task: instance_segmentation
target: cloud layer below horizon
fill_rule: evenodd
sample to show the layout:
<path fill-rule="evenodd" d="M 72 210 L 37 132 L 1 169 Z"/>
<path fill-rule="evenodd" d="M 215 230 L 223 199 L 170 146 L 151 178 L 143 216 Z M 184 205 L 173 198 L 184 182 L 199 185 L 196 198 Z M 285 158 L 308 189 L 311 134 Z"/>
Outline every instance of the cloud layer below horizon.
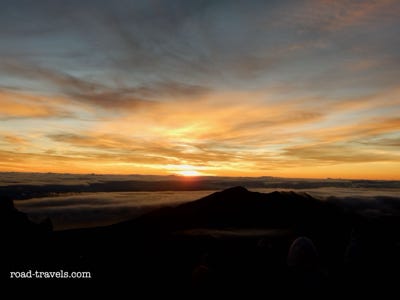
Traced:
<path fill-rule="evenodd" d="M 0 171 L 171 174 L 189 171 L 212 175 L 246 176 L 331 177 L 400 179 L 400 84 L 400 3 L 394 0 L 340 1 L 318 0 L 292 1 L 102 1 L 45 1 L 5 0 L 0 13 L 0 118 Z"/>
<path fill-rule="evenodd" d="M 20 210 L 26 213 L 34 222 L 40 222 L 47 218 L 51 220 L 55 230 L 59 230 L 75 228 L 103 226 L 135 218 L 162 207 L 171 207 L 205 197 L 214 191 L 169 191 L 167 192 L 118 192 L 96 193 L 83 193 L 31 199 L 20 201 L 14 201 L 14 205 Z M 355 212 L 368 216 L 395 215 L 400 215 L 400 199 L 397 189 L 382 189 L 352 188 L 328 188 L 304 189 L 298 190 L 307 193 L 323 201 L 328 201 Z M 262 192 L 269 193 L 277 189 L 255 189 Z M 282 191 L 291 191 L 288 189 L 278 189 Z"/>

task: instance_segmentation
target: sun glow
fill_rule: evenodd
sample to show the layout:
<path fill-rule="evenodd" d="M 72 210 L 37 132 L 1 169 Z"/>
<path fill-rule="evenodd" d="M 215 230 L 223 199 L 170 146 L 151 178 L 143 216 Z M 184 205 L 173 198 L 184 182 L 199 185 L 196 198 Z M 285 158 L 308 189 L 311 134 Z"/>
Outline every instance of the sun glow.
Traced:
<path fill-rule="evenodd" d="M 187 177 L 192 176 L 199 176 L 203 175 L 199 172 L 195 170 L 186 170 L 182 171 L 179 171 L 177 172 L 178 174 L 186 177 L 187 175 Z"/>
<path fill-rule="evenodd" d="M 181 164 L 183 165 L 176 165 L 174 168 L 174 173 L 179 175 L 187 177 L 194 176 L 199 176 L 206 175 L 197 170 L 195 170 L 199 168 L 191 165 Z"/>

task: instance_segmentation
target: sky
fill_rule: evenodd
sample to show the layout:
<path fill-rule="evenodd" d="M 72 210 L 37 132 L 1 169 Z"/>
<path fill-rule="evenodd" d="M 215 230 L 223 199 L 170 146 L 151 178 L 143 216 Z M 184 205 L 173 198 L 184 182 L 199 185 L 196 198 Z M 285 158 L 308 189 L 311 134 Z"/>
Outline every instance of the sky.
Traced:
<path fill-rule="evenodd" d="M 270 176 L 320 178 L 400 179 L 400 2 L 395 0 L 358 1 L 342 0 L 266 1 L 212 1 L 144 0 L 126 1 L 84 0 L 54 1 L 1 0 L 0 16 L 0 171 L 80 173 L 243 176 Z"/>

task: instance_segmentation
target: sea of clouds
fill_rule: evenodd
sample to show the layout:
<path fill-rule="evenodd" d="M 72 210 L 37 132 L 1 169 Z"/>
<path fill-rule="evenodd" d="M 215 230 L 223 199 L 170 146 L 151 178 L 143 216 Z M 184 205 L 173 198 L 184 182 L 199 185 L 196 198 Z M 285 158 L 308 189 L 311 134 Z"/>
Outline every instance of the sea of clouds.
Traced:
<path fill-rule="evenodd" d="M 73 194 L 39 198 L 20 201 L 15 201 L 15 206 L 20 210 L 26 213 L 32 220 L 37 221 L 50 218 L 56 230 L 107 225 L 121 221 L 134 218 L 159 208 L 169 206 L 175 206 L 187 202 L 199 199 L 216 191 L 208 190 L 204 191 L 174 191 L 152 192 L 114 192 Z M 330 201 L 352 210 L 370 215 L 385 214 L 400 214 L 400 197 L 398 189 L 365 189 L 357 188 L 353 189 L 345 188 L 317 188 L 296 190 L 296 192 L 305 192 L 323 201 Z M 261 192 L 272 192 L 276 189 L 252 189 Z M 282 191 L 289 191 L 286 189 L 278 189 Z"/>
<path fill-rule="evenodd" d="M 114 192 L 58 193 L 50 196 L 45 194 L 32 199 L 14 201 L 16 208 L 26 213 L 34 221 L 39 221 L 50 218 L 56 230 L 107 225 L 134 218 L 159 208 L 169 206 L 175 206 L 187 202 L 196 200 L 229 186 L 242 185 L 252 191 L 268 193 L 275 191 L 292 191 L 306 193 L 323 201 L 329 201 L 356 212 L 370 215 L 389 214 L 400 215 L 400 182 L 382 181 L 361 182 L 343 179 L 333 180 L 322 180 L 263 177 L 258 178 L 230 177 L 202 177 L 202 180 L 220 181 L 220 187 L 217 189 L 210 186 L 200 191 L 156 191 Z M 22 188 L 28 192 L 31 186 L 43 186 L 51 184 L 66 186 L 100 184 L 107 182 L 133 181 L 148 182 L 161 182 L 165 180 L 182 180 L 175 176 L 131 175 L 68 174 L 44 173 L 0 173 L 0 187 L 26 185 Z M 270 188 L 256 188 L 261 183 L 277 185 Z M 322 186 L 327 184 L 332 186 Z"/>
<path fill-rule="evenodd" d="M 16 208 L 26 213 L 34 221 L 40 221 L 46 218 L 50 218 L 55 230 L 85 227 L 92 227 L 112 224 L 121 221 L 134 218 L 161 207 L 172 206 L 202 198 L 214 191 L 196 191 L 182 192 L 166 191 L 164 192 L 118 192 L 96 193 L 88 193 L 74 194 L 50 197 L 37 198 L 21 201 L 14 201 Z"/>

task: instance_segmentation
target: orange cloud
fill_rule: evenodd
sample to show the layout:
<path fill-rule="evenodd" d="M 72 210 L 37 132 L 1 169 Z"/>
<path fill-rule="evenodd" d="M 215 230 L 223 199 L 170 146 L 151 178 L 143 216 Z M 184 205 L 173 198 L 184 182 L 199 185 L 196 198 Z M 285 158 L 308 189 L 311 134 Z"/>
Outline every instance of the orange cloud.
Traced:
<path fill-rule="evenodd" d="M 377 109 L 389 109 L 396 101 L 397 90 L 393 89 L 362 98 L 335 100 L 312 98 L 312 104 L 303 97 L 275 100 L 279 91 L 260 90 L 249 92 L 217 92 L 195 95 L 185 101 L 181 99 L 162 101 L 137 109 L 126 109 L 123 114 L 110 114 L 96 118 L 79 132 L 66 126 L 54 126 L 47 115 L 38 117 L 49 124 L 44 131 L 24 127 L 27 132 L 23 135 L 13 131 L 3 132 L 4 145 L 1 154 L 1 170 L 72 172 L 167 174 L 176 173 L 180 166 L 191 166 L 192 170 L 204 174 L 227 175 L 259 175 L 296 176 L 302 170 L 305 177 L 324 176 L 323 173 L 313 172 L 313 167 L 325 171 L 329 165 L 335 170 L 350 168 L 353 163 L 371 171 L 375 163 L 391 163 L 395 166 L 400 161 L 400 157 L 388 146 L 374 144 L 375 149 L 369 146 L 368 140 L 386 140 L 386 145 L 395 142 L 385 135 L 399 131 L 400 119 L 394 116 L 368 116 L 365 112 L 373 113 Z M 49 107 L 49 112 L 54 113 L 65 107 L 77 113 L 84 107 L 64 99 L 53 102 L 49 105 L 35 97 L 25 96 L 20 98 L 7 98 L 9 103 L 20 101 L 41 107 Z M 16 153 L 11 150 L 27 141 L 25 136 L 29 136 L 30 148 L 20 148 Z M 358 111 L 364 111 L 362 115 L 353 118 Z M 394 168 L 386 176 L 394 176 Z M 336 175 L 327 171 L 327 177 Z M 87 114 L 95 113 L 88 110 Z"/>
<path fill-rule="evenodd" d="M 10 144 L 17 145 L 26 145 L 30 143 L 26 140 L 26 139 L 19 136 L 11 135 L 4 135 L 3 140 Z"/>
<path fill-rule="evenodd" d="M 306 134 L 307 136 L 316 140 L 328 142 L 341 141 L 357 140 L 370 137 L 393 132 L 399 132 L 400 126 L 400 118 L 394 117 L 376 117 L 362 120 L 357 120 L 357 122 L 351 124 L 339 126 L 333 126 L 329 128 L 316 129 L 313 131 Z"/>
<path fill-rule="evenodd" d="M 60 104 L 62 101 L 54 97 L 36 96 L 31 95 L 24 93 L 20 93 L 0 90 L 0 118 L 37 118 L 60 117 L 66 117 L 71 115 L 68 111 L 64 110 Z"/>
<path fill-rule="evenodd" d="M 397 8 L 390 5 L 396 4 L 396 0 L 378 0 L 380 1 L 373 0 L 363 1 L 341 0 L 316 0 L 313 8 L 321 13 L 318 21 L 324 30 L 335 31 L 343 29 L 347 27 L 357 25 L 366 22 L 373 22 L 382 21 L 382 12 L 386 17 L 391 15 L 394 19 L 396 17 L 396 13 L 392 10 Z"/>

